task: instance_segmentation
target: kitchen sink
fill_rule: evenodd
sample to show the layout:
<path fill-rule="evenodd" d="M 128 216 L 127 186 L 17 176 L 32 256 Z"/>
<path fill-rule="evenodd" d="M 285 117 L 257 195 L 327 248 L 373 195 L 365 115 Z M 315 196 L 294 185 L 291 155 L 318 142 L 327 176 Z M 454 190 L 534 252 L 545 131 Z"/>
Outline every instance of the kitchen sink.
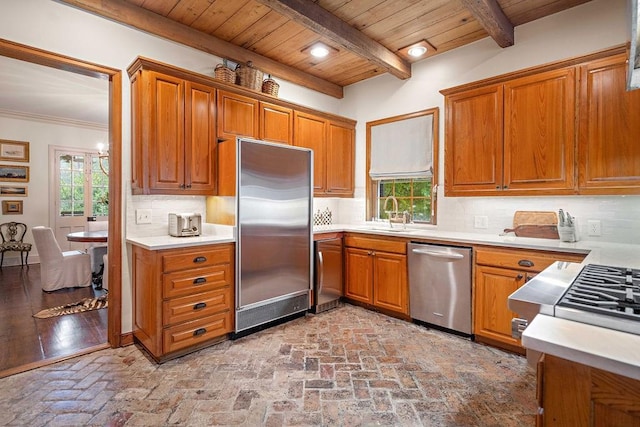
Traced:
<path fill-rule="evenodd" d="M 408 233 L 417 231 L 419 230 L 413 229 L 407 229 L 397 228 L 383 227 L 381 226 L 377 227 L 372 226 L 368 227 L 364 227 L 363 230 L 378 231 L 397 233 Z"/>

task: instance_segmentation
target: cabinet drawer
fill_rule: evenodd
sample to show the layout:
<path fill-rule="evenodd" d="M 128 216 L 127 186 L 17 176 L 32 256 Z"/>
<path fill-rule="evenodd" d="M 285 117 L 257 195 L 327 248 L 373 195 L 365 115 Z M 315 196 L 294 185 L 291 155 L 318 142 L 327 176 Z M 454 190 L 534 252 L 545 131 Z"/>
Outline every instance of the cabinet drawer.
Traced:
<path fill-rule="evenodd" d="M 163 272 L 179 271 L 184 269 L 205 267 L 225 263 L 231 263 L 232 257 L 232 245 L 222 245 L 220 246 L 211 246 L 199 248 L 189 248 L 182 250 L 172 251 L 163 255 L 162 260 Z"/>
<path fill-rule="evenodd" d="M 229 310 L 232 305 L 231 300 L 231 288 L 228 286 L 223 288 L 211 291 L 168 300 L 163 302 L 163 325 L 167 326 L 181 322 L 194 320 L 206 316 L 221 312 L 222 311 Z"/>
<path fill-rule="evenodd" d="M 232 331 L 232 312 L 228 311 L 189 322 L 181 324 L 168 328 L 163 331 L 163 351 L 167 353 L 171 352 L 195 345 L 223 335 Z"/>
<path fill-rule="evenodd" d="M 492 266 L 532 272 L 540 272 L 556 261 L 580 262 L 584 259 L 585 255 L 577 254 L 550 252 L 526 251 L 489 249 L 479 248 L 475 250 L 476 260 L 476 264 Z"/>
<path fill-rule="evenodd" d="M 357 235 L 346 235 L 345 240 L 345 246 L 354 247 L 365 249 L 382 251 L 402 254 L 406 254 L 406 241 L 402 240 L 386 240 Z"/>
<path fill-rule="evenodd" d="M 170 298 L 189 295 L 196 293 L 204 292 L 232 284 L 233 280 L 230 264 L 223 264 L 207 268 L 195 269 L 171 273 L 163 275 L 163 298 Z"/>

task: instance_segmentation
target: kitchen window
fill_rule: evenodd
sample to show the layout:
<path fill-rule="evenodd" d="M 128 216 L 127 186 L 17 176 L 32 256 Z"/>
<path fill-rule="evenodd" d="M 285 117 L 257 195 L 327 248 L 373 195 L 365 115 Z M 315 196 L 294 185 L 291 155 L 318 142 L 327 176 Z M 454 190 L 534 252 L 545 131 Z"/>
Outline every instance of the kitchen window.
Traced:
<path fill-rule="evenodd" d="M 377 207 L 378 218 L 382 219 L 386 219 L 387 215 L 385 211 L 392 210 L 391 202 L 387 203 L 386 210 L 384 206 L 386 199 L 390 196 L 394 196 L 398 202 L 398 212 L 409 212 L 412 222 L 431 223 L 432 211 L 432 200 L 431 196 L 432 182 L 431 178 L 417 178 L 415 179 L 399 179 L 381 180 L 377 181 L 378 194 Z"/>
<path fill-rule="evenodd" d="M 411 222 L 436 224 L 436 200 L 438 136 L 438 108 L 430 109 L 367 123 L 367 168 L 369 178 L 367 188 L 367 218 L 387 220 L 389 211 L 396 209 L 392 200 L 386 201 L 391 197 L 397 200 L 398 212 L 408 212 Z"/>

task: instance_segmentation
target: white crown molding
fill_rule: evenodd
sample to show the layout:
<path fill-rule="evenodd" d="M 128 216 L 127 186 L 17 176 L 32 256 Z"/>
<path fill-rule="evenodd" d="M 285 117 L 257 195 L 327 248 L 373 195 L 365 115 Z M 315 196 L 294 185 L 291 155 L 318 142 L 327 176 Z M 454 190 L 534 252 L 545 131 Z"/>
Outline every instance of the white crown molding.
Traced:
<path fill-rule="evenodd" d="M 34 121 L 70 126 L 95 130 L 106 131 L 109 129 L 108 124 L 97 123 L 52 116 L 33 113 L 22 112 L 3 109 L 0 108 L 0 116 L 11 118 Z"/>

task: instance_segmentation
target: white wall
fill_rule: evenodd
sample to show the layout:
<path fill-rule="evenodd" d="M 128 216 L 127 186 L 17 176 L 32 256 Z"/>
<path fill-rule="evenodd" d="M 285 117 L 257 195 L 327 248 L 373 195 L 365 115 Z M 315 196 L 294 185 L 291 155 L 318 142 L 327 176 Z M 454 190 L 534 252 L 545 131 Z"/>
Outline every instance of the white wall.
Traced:
<path fill-rule="evenodd" d="M 439 90 L 537 65 L 582 55 L 625 43 L 628 37 L 625 0 L 596 0 L 515 29 L 515 46 L 504 49 L 499 48 L 492 39 L 487 38 L 472 44 L 413 64 L 411 80 L 402 81 L 387 74 L 347 87 L 339 113 L 357 120 L 356 143 L 356 200 L 339 201 L 339 218 L 364 218 L 364 205 L 366 122 L 433 107 L 440 107 L 440 183 L 444 184 L 444 99 Z M 441 186 L 438 192 L 438 229 L 485 233 L 498 233 L 512 225 L 513 213 L 517 210 L 554 210 L 562 208 L 577 217 L 580 238 L 629 243 L 640 243 L 640 196 L 619 197 L 471 197 L 459 198 L 445 197 Z M 602 220 L 602 237 L 587 237 L 585 226 L 588 219 Z M 474 229 L 475 215 L 489 216 L 489 229 Z"/>

